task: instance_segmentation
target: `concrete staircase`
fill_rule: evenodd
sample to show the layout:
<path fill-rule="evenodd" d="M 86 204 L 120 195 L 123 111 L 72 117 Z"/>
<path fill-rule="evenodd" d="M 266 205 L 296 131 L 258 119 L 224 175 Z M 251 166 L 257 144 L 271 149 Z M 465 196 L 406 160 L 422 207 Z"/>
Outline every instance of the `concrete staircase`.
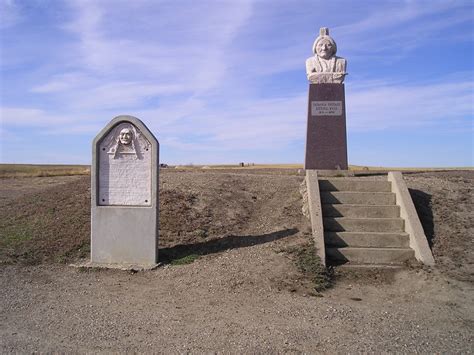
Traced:
<path fill-rule="evenodd" d="M 404 221 L 400 216 L 400 207 L 396 205 L 396 196 L 391 191 L 391 182 L 387 181 L 352 178 L 319 178 L 319 184 L 327 261 L 329 265 L 338 265 L 342 264 L 355 265 L 401 265 L 405 262 L 414 258 L 414 251 L 409 246 L 409 236 L 405 231 Z"/>

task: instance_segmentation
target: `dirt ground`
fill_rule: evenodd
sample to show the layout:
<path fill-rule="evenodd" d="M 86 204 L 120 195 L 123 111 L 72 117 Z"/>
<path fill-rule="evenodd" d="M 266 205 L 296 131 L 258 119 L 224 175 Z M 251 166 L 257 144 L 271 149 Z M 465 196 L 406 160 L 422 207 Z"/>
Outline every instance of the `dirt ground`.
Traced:
<path fill-rule="evenodd" d="M 0 181 L 0 352 L 194 352 L 257 353 L 372 352 L 469 353 L 473 349 L 474 290 L 472 194 L 474 171 L 416 173 L 404 175 L 430 242 L 437 265 L 431 268 L 412 265 L 402 269 L 374 270 L 356 270 L 334 269 L 331 288 L 319 293 L 314 291 L 312 280 L 299 269 L 293 250 L 309 243 L 310 225 L 301 212 L 302 202 L 299 190 L 303 177 L 293 170 L 220 171 L 163 169 L 160 177 L 161 221 L 160 252 L 161 268 L 146 272 L 131 272 L 115 270 L 86 270 L 74 268 L 67 265 L 89 254 L 89 176 L 7 179 Z M 182 264 L 192 256 L 193 263 Z"/>

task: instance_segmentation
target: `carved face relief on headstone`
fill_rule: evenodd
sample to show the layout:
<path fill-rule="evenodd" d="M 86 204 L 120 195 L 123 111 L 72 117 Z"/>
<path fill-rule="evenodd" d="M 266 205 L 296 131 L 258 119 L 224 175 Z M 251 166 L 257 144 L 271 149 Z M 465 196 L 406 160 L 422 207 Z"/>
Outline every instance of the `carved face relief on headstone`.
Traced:
<path fill-rule="evenodd" d="M 99 174 L 98 205 L 148 206 L 151 204 L 151 144 L 140 131 L 140 130 L 131 123 L 127 122 L 122 122 L 113 128 L 99 143 Z"/>
<path fill-rule="evenodd" d="M 123 145 L 127 145 L 131 143 L 132 141 L 132 132 L 130 128 L 125 128 L 120 131 L 120 141 Z"/>
<path fill-rule="evenodd" d="M 335 56 L 337 49 L 336 43 L 329 35 L 329 28 L 320 28 L 320 34 L 316 39 L 313 45 L 313 50 L 314 56 L 307 59 L 306 62 L 306 69 L 307 77 L 310 82 L 315 84 L 322 83 L 343 83 L 346 74 L 346 60 L 343 58 Z"/>

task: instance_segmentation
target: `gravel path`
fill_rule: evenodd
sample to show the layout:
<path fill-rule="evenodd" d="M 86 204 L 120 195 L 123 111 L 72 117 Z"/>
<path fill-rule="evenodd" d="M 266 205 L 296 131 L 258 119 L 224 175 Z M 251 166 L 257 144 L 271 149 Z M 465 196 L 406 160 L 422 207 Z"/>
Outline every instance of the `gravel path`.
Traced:
<path fill-rule="evenodd" d="M 0 276 L 0 294 L 2 301 L 0 335 L 1 352 L 97 352 L 221 352 L 373 352 L 470 353 L 473 343 L 473 289 L 471 285 L 421 270 L 397 271 L 390 283 L 341 280 L 321 298 L 282 289 L 282 284 L 297 273 L 287 258 L 274 252 L 270 245 L 259 245 L 204 257 L 189 265 L 161 268 L 152 272 L 132 274 L 117 271 L 83 272 L 63 266 L 4 267 Z"/>

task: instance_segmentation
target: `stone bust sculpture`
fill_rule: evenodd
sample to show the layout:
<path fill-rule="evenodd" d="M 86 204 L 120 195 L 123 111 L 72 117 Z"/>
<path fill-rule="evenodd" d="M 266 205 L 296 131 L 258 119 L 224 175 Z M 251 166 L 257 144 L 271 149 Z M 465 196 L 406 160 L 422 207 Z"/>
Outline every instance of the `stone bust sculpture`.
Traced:
<path fill-rule="evenodd" d="M 321 28 L 319 36 L 316 39 L 313 45 L 313 52 L 315 55 L 306 60 L 306 69 L 307 77 L 310 82 L 315 84 L 322 83 L 343 83 L 346 74 L 346 60 L 343 58 L 335 56 L 337 49 L 336 43 L 329 35 L 329 28 Z"/>

